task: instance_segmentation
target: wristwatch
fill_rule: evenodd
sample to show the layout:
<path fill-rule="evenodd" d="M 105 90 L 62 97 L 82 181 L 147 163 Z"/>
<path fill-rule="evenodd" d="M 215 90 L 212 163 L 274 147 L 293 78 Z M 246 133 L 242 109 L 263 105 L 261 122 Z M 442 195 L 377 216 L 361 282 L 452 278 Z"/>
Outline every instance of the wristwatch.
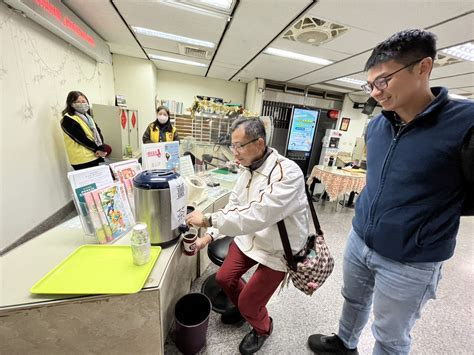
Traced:
<path fill-rule="evenodd" d="M 205 227 L 211 227 L 212 225 L 212 215 L 209 213 L 203 215 L 202 219 L 204 226 Z"/>

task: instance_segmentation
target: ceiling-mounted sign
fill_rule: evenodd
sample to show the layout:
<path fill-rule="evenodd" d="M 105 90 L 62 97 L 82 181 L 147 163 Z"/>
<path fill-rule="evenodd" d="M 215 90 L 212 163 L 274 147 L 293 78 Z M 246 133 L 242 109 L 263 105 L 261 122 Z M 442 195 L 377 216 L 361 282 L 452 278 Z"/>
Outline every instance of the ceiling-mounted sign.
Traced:
<path fill-rule="evenodd" d="M 111 64 L 111 56 L 109 48 L 105 41 L 100 38 L 96 33 L 70 10 L 58 0 L 5 0 L 9 5 L 21 11 L 28 17 L 57 35 L 98 61 Z"/>

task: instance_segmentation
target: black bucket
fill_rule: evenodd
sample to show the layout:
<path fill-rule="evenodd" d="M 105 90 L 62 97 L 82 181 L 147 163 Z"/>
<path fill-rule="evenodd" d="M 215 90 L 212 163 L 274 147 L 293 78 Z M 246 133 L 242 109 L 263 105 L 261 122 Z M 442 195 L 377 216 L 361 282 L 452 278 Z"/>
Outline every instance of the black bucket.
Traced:
<path fill-rule="evenodd" d="M 199 293 L 190 293 L 180 298 L 176 304 L 175 309 L 176 325 L 175 340 L 177 348 L 184 354 L 197 354 L 205 345 L 209 318 L 212 307 L 210 300 L 206 295 Z"/>

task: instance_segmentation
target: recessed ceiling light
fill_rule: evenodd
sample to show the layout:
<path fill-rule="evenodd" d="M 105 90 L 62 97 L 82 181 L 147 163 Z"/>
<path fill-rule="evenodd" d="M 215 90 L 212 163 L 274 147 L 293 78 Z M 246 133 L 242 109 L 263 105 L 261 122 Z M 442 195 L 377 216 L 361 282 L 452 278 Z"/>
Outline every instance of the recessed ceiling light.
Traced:
<path fill-rule="evenodd" d="M 283 50 L 270 47 L 266 49 L 265 48 L 264 53 L 268 54 L 297 60 L 302 61 L 308 62 L 321 65 L 325 65 L 332 64 L 333 62 L 322 58 L 314 57 L 297 53 Z"/>
<path fill-rule="evenodd" d="M 336 79 L 336 80 L 349 83 L 358 85 L 362 85 L 366 84 L 366 81 L 361 80 L 348 77 L 343 77 Z"/>
<path fill-rule="evenodd" d="M 190 65 L 202 67 L 207 67 L 207 64 L 197 62 L 193 61 L 175 58 L 158 55 L 152 54 L 148 54 L 149 57 L 154 60 L 159 60 L 163 61 L 174 62 L 176 63 Z"/>
<path fill-rule="evenodd" d="M 136 33 L 144 35 L 149 36 L 157 37 L 165 39 L 179 42 L 209 48 L 215 48 L 215 43 L 200 40 L 181 36 L 167 33 L 154 30 L 136 26 L 132 26 L 132 28 Z"/>
<path fill-rule="evenodd" d="M 470 42 L 455 46 L 441 50 L 443 52 L 455 57 L 460 58 L 467 61 L 474 61 L 474 44 L 473 42 Z"/>

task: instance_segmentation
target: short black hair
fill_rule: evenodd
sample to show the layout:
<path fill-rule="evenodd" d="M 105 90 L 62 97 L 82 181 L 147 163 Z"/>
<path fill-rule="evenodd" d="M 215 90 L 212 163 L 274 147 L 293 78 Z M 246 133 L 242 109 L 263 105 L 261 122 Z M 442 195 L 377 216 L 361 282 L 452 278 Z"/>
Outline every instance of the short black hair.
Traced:
<path fill-rule="evenodd" d="M 250 118 L 242 116 L 234 120 L 230 128 L 231 135 L 236 129 L 242 125 L 244 129 L 246 138 L 251 140 L 259 138 L 262 138 L 266 144 L 266 137 L 265 126 L 260 118 Z"/>
<path fill-rule="evenodd" d="M 406 65 L 419 59 L 430 57 L 434 61 L 436 54 L 436 36 L 431 32 L 421 29 L 409 29 L 394 34 L 390 37 L 376 46 L 366 63 L 365 70 L 366 71 L 377 65 L 388 61 L 393 60 L 401 64 Z"/>

